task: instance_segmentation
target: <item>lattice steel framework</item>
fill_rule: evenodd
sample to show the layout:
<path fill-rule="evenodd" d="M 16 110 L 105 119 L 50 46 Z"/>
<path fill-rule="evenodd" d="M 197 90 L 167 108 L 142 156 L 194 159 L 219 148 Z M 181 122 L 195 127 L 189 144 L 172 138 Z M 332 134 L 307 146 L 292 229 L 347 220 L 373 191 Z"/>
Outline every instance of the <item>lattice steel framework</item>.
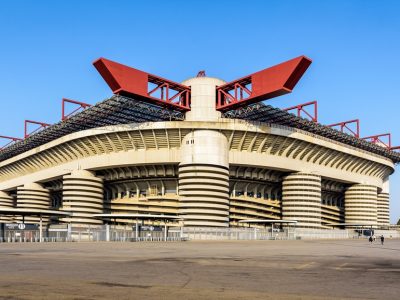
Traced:
<path fill-rule="evenodd" d="M 339 130 L 343 133 L 347 132 L 348 133 L 355 136 L 357 138 L 361 137 L 360 136 L 360 123 L 359 119 L 354 119 L 356 120 L 353 120 L 342 122 L 337 123 L 329 125 L 327 126 L 332 128 L 336 127 L 341 129 Z M 355 129 L 350 127 L 350 125 L 355 125 Z"/>
<path fill-rule="evenodd" d="M 386 133 L 384 134 L 380 134 L 372 136 L 361 138 L 364 140 L 366 140 L 374 144 L 376 144 L 387 148 L 390 149 L 392 148 L 391 138 L 391 134 L 390 133 Z"/>
<path fill-rule="evenodd" d="M 267 105 L 261 103 L 257 103 L 240 109 L 228 111 L 222 115 L 226 118 L 241 119 L 252 121 L 263 122 L 271 124 L 276 124 L 296 128 L 340 142 L 373 153 L 389 158 L 395 163 L 400 163 L 400 153 L 392 151 L 386 148 L 370 142 L 355 137 L 346 133 L 341 132 L 337 130 L 296 116 L 280 109 Z"/>
<path fill-rule="evenodd" d="M 9 142 L 2 146 L 0 146 L 0 150 L 1 150 L 8 147 L 9 146 L 14 143 L 20 141 L 24 140 L 23 139 L 14 137 L 4 136 L 0 136 L 0 139 L 4 139 L 9 141 Z"/>
<path fill-rule="evenodd" d="M 56 139 L 74 132 L 95 128 L 112 125 L 146 122 L 167 121 L 177 121 L 185 119 L 181 111 L 176 111 L 154 105 L 123 96 L 115 95 L 114 96 L 86 109 L 86 110 L 72 116 L 65 120 L 45 128 L 40 131 L 30 135 L 24 140 L 18 141 L 4 149 L 0 150 L 0 162 L 20 154 Z"/>

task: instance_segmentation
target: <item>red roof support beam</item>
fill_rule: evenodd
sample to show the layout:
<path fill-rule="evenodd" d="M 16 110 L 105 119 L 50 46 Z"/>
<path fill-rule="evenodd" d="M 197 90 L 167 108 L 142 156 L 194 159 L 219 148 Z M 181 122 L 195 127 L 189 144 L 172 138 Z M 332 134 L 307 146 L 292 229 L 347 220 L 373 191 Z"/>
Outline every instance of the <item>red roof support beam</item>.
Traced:
<path fill-rule="evenodd" d="M 90 104 L 85 103 L 74 100 L 63 98 L 62 101 L 62 121 L 66 120 L 67 119 L 76 113 L 81 109 L 83 109 L 83 110 L 91 106 Z M 80 106 L 76 108 L 71 112 L 67 114 L 66 113 L 66 103 L 74 104 Z"/>
<path fill-rule="evenodd" d="M 343 133 L 349 133 L 358 138 L 360 137 L 360 123 L 359 119 L 354 119 L 356 120 L 352 120 L 343 122 L 335 123 L 337 124 L 328 125 L 328 127 L 340 127 L 340 131 Z M 352 124 L 354 124 L 356 125 L 355 129 L 348 126 Z"/>
<path fill-rule="evenodd" d="M 186 111 L 190 110 L 190 87 L 147 73 L 109 60 L 102 58 L 100 58 L 93 63 L 95 67 L 114 93 L 117 94 L 131 97 L 157 105 L 182 111 Z"/>
<path fill-rule="evenodd" d="M 6 144 L 0 147 L 0 151 L 1 150 L 7 147 L 13 143 L 18 141 L 22 141 L 23 139 L 13 137 L 5 136 L 0 136 L 0 139 L 5 139 L 10 141 Z"/>
<path fill-rule="evenodd" d="M 311 101 L 313 102 L 309 102 L 284 109 L 282 110 L 290 112 L 291 111 L 296 110 L 296 115 L 299 117 L 303 117 L 304 115 L 312 121 L 316 123 L 318 122 L 318 105 L 317 101 Z M 313 106 L 313 111 L 314 112 L 310 113 L 305 109 L 305 107 Z"/>
<path fill-rule="evenodd" d="M 32 135 L 32 134 L 36 133 L 40 130 L 49 126 L 50 126 L 50 124 L 29 120 L 25 120 L 24 127 L 24 137 L 25 139 Z M 28 132 L 28 128 L 30 123 L 31 124 L 39 125 L 40 126 L 31 132 Z"/>
<path fill-rule="evenodd" d="M 362 138 L 363 140 L 367 140 L 372 143 L 378 145 L 391 149 L 392 148 L 391 141 L 391 134 L 389 133 L 385 133 L 387 134 L 382 134 L 366 137 Z M 386 142 L 382 140 L 382 138 L 386 138 Z"/>
<path fill-rule="evenodd" d="M 231 82 L 218 87 L 217 88 L 217 110 L 222 111 L 226 111 L 249 105 L 255 103 L 276 97 L 292 92 L 292 91 L 312 62 L 308 57 L 301 56 L 285 62 L 266 69 Z"/>
<path fill-rule="evenodd" d="M 393 151 L 400 150 L 400 146 L 395 146 L 397 147 L 391 147 L 390 151 L 391 150 Z"/>

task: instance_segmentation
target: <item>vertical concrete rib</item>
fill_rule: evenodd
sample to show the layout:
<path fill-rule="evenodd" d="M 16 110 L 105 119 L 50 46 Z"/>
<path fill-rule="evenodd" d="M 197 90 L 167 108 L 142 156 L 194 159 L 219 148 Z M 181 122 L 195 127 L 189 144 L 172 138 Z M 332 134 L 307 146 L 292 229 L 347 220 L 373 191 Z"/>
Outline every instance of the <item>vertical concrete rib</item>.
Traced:
<path fill-rule="evenodd" d="M 385 226 L 391 225 L 390 224 L 390 197 L 389 193 L 380 193 L 379 195 L 378 193 L 377 206 L 377 221 L 378 225 Z"/>
<path fill-rule="evenodd" d="M 62 218 L 62 222 L 76 224 L 88 224 L 99 225 L 103 224 L 102 220 L 94 217 L 93 215 L 103 213 L 103 180 L 97 177 L 91 172 L 83 170 L 78 170 L 69 175 L 63 176 L 63 198 L 61 210 L 69 212 L 72 212 L 72 217 Z"/>
<path fill-rule="evenodd" d="M 345 223 L 353 223 L 369 225 L 377 225 L 377 187 L 375 186 L 363 184 L 357 184 L 348 188 L 345 193 Z"/>
<path fill-rule="evenodd" d="M 0 191 L 0 208 L 9 209 L 14 207 L 14 199 L 7 193 L 3 191 Z M 13 220 L 13 216 L 4 215 L 0 215 L 0 223 L 3 222 L 12 222 Z"/>
<path fill-rule="evenodd" d="M 282 184 L 282 218 L 285 220 L 294 220 L 298 221 L 297 227 L 304 228 L 321 228 L 321 177 L 317 175 L 304 173 L 294 173 L 285 177 Z"/>

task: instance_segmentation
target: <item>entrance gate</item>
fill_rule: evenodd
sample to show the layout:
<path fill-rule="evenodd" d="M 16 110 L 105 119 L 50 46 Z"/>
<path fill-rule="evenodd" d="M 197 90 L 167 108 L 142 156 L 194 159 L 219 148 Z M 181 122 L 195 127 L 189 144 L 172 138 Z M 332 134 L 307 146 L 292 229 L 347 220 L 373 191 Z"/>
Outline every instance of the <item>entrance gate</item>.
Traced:
<path fill-rule="evenodd" d="M 31 224 L 21 223 L 19 224 L 1 224 L 0 229 L 1 227 L 0 234 L 0 242 L 40 242 L 40 235 L 39 224 Z"/>

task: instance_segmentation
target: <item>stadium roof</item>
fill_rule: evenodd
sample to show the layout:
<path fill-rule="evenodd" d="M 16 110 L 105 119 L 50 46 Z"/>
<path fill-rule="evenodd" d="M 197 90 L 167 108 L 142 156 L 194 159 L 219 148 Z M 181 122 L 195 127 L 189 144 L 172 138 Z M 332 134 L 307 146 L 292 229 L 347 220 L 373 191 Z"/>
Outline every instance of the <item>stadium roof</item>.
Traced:
<path fill-rule="evenodd" d="M 0 151 L 0 162 L 37 147 L 56 139 L 78 131 L 112 125 L 146 122 L 165 121 L 183 120 L 184 116 L 181 112 L 172 110 L 141 101 L 117 95 L 115 95 L 110 98 L 96 104 L 79 113 L 76 114 L 65 120 L 45 128 L 38 132 L 1 150 Z"/>
<path fill-rule="evenodd" d="M 184 121 L 184 115 L 181 111 L 175 110 L 119 95 L 115 95 L 110 98 L 96 104 L 79 113 L 76 114 L 65 120 L 45 128 L 38 132 L 1 150 L 0 151 L 0 161 L 3 161 L 61 137 L 72 133 L 89 129 L 112 125 L 146 122 L 169 121 Z M 224 118 L 241 119 L 262 122 L 270 124 L 276 124 L 299 129 L 330 139 L 385 157 L 390 159 L 395 163 L 400 163 L 400 153 L 393 151 L 367 141 L 363 140 L 329 127 L 301 118 L 282 110 L 262 103 L 258 103 L 239 109 L 230 111 L 223 113 Z"/>
<path fill-rule="evenodd" d="M 262 122 L 281 125 L 299 129 L 336 141 L 385 157 L 390 159 L 395 163 L 400 163 L 400 153 L 390 150 L 386 148 L 337 130 L 333 128 L 302 118 L 296 116 L 283 110 L 262 103 L 258 103 L 240 109 L 228 111 L 229 112 L 224 113 L 224 118 L 241 119 L 252 121 Z"/>

